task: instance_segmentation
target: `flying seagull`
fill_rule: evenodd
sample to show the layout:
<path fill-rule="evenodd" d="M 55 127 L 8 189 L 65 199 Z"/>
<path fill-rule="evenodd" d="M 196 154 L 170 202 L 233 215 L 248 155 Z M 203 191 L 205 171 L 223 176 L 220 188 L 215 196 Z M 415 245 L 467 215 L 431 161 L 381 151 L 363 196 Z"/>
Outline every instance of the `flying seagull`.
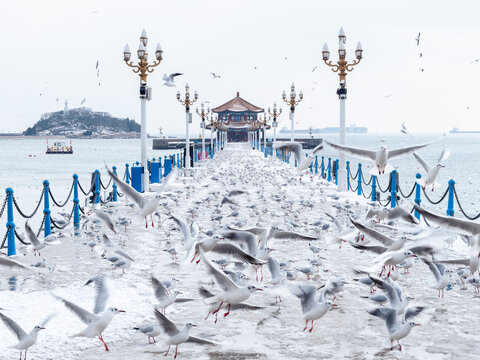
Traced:
<path fill-rule="evenodd" d="M 448 149 L 444 149 L 441 154 L 438 160 L 436 165 L 432 167 L 428 164 L 425 161 L 421 156 L 414 152 L 413 155 L 424 169 L 426 172 L 426 176 L 423 178 L 417 179 L 417 183 L 421 185 L 425 189 L 428 185 L 432 184 L 432 192 L 434 189 L 434 183 L 437 176 L 441 168 L 445 167 L 442 163 L 449 157 L 450 153 Z"/>
<path fill-rule="evenodd" d="M 297 166 L 297 171 L 300 172 L 308 168 L 312 163 L 315 158 L 315 154 L 319 151 L 323 149 L 323 143 L 322 143 L 315 147 L 306 159 L 303 155 L 303 148 L 301 144 L 297 142 L 288 142 L 290 143 L 281 144 L 276 147 L 277 150 L 283 150 L 289 152 L 293 152 L 297 160 L 298 168 Z"/>
<path fill-rule="evenodd" d="M 82 105 L 86 102 L 86 98 L 82 98 L 84 99 L 82 100 L 80 105 Z"/>
<path fill-rule="evenodd" d="M 219 78 L 222 76 L 218 75 L 214 74 L 216 73 L 211 72 L 211 74 L 215 80 L 215 78 Z"/>
<path fill-rule="evenodd" d="M 403 122 L 401 125 L 401 129 L 400 131 L 406 135 L 411 136 L 412 136 L 407 130 L 405 123 Z"/>
<path fill-rule="evenodd" d="M 174 82 L 174 78 L 177 76 L 184 75 L 181 73 L 173 73 L 167 76 L 167 74 L 164 74 L 163 77 L 164 84 L 163 85 L 170 87 L 174 87 L 176 86 Z"/>
<path fill-rule="evenodd" d="M 318 67 L 319 66 L 315 66 L 312 70 L 313 73 Z"/>
<path fill-rule="evenodd" d="M 417 38 L 415 38 L 416 42 L 417 42 L 417 46 L 418 46 L 420 41 L 420 37 L 421 35 L 419 31 Z"/>
<path fill-rule="evenodd" d="M 376 168 L 372 168 L 371 173 L 375 175 L 382 174 L 386 173 L 384 171 L 390 172 L 395 169 L 388 163 L 389 159 L 403 155 L 411 153 L 417 150 L 425 147 L 430 144 L 424 144 L 390 150 L 387 150 L 386 146 L 382 145 L 380 149 L 377 151 L 368 150 L 340 145 L 332 143 L 328 141 L 324 140 L 325 143 L 336 149 L 345 153 L 356 157 L 374 161 Z"/>

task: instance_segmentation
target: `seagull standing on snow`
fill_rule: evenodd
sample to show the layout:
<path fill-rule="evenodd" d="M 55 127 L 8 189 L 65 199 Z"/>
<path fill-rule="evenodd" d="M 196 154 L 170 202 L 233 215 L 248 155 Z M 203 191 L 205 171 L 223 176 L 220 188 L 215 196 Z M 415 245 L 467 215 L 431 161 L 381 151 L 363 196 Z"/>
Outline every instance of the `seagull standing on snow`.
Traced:
<path fill-rule="evenodd" d="M 173 73 L 169 75 L 165 74 L 163 76 L 164 85 L 168 87 L 176 87 L 176 85 L 174 81 L 175 77 L 182 75 L 184 75 L 181 73 Z"/>
<path fill-rule="evenodd" d="M 417 183 L 421 185 L 425 189 L 428 185 L 432 184 L 432 191 L 434 190 L 434 186 L 435 180 L 441 168 L 445 167 L 442 163 L 449 157 L 450 153 L 448 149 L 444 149 L 441 154 L 438 160 L 436 166 L 432 167 L 427 163 L 425 161 L 421 156 L 414 152 L 413 153 L 414 156 L 426 172 L 426 177 L 419 179 L 417 179 Z"/>
<path fill-rule="evenodd" d="M 382 146 L 378 151 L 374 151 L 335 144 L 324 140 L 325 143 L 338 150 L 345 153 L 356 157 L 374 161 L 375 163 L 376 169 L 374 168 L 370 171 L 373 175 L 384 174 L 385 171 L 390 172 L 395 169 L 388 163 L 389 159 L 390 159 L 411 153 L 417 150 L 425 147 L 430 144 L 425 144 L 402 148 L 395 149 L 391 150 L 387 150 L 386 146 Z"/>

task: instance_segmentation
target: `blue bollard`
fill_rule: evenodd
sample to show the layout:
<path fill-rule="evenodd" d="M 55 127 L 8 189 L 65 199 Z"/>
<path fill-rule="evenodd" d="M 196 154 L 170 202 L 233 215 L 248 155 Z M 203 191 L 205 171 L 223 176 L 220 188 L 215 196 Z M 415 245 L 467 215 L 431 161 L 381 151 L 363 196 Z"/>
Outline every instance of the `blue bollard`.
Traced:
<path fill-rule="evenodd" d="M 421 203 L 421 185 L 417 182 L 415 186 L 416 187 L 415 192 L 415 197 L 414 202 L 418 205 L 422 204 Z M 414 214 L 415 217 L 419 220 L 420 220 L 420 216 L 419 212 L 415 209 Z M 416 175 L 416 179 L 420 179 L 421 178 L 421 174 L 417 173 Z"/>
<path fill-rule="evenodd" d="M 373 175 L 372 178 L 372 188 L 371 199 L 372 201 L 376 201 L 376 189 L 377 185 L 376 184 L 376 180 L 377 180 L 375 175 Z"/>
<path fill-rule="evenodd" d="M 51 234 L 51 221 L 50 214 L 51 212 L 49 208 L 49 181 L 45 180 L 44 182 L 43 180 L 44 190 L 44 208 L 43 213 L 45 214 L 44 227 L 44 236 L 45 238 L 49 235 Z"/>
<path fill-rule="evenodd" d="M 334 164 L 335 168 L 335 184 L 338 185 L 338 177 L 339 165 L 339 161 L 340 160 L 336 159 Z"/>
<path fill-rule="evenodd" d="M 318 157 L 316 154 L 315 159 L 315 174 L 318 174 Z"/>
<path fill-rule="evenodd" d="M 141 166 L 132 166 L 131 169 L 131 186 L 138 192 L 142 192 L 142 181 L 143 167 Z"/>
<path fill-rule="evenodd" d="M 159 183 L 160 181 L 160 166 L 159 162 L 153 162 L 153 160 L 150 164 L 150 182 L 153 183 Z"/>
<path fill-rule="evenodd" d="M 178 168 L 181 168 L 180 158 L 180 154 L 178 153 L 176 154 L 177 160 Z"/>
<path fill-rule="evenodd" d="M 164 177 L 167 177 L 170 172 L 172 168 L 172 160 L 166 158 L 164 161 Z"/>
<path fill-rule="evenodd" d="M 127 164 L 129 163 L 125 164 L 125 172 L 126 176 L 125 174 L 126 182 L 128 184 L 130 184 L 130 179 L 129 168 L 129 164 Z"/>
<path fill-rule="evenodd" d="M 396 179 L 396 175 L 397 171 L 395 170 L 394 169 L 391 173 L 392 177 L 391 186 L 391 208 L 395 208 L 397 204 L 396 197 L 397 194 L 396 189 L 397 185 L 395 184 L 397 183 Z"/>
<path fill-rule="evenodd" d="M 313 173 L 313 161 L 311 162 L 309 168 L 310 166 L 310 173 Z"/>
<path fill-rule="evenodd" d="M 330 182 L 331 182 L 332 178 L 331 169 L 331 158 L 328 158 L 328 162 L 327 177 L 327 181 Z"/>
<path fill-rule="evenodd" d="M 454 189 L 455 181 L 453 180 L 449 180 L 448 184 L 449 188 L 448 199 L 448 207 L 446 212 L 448 216 L 454 216 Z"/>
<path fill-rule="evenodd" d="M 74 211 L 73 215 L 74 229 L 78 230 L 80 226 L 79 202 L 78 193 L 78 175 L 74 173 L 73 177 L 74 181 L 74 192 L 73 197 Z M 116 188 L 117 187 L 113 188 L 116 189 Z M 78 235 L 80 234 L 75 234 Z"/>
<path fill-rule="evenodd" d="M 295 156 L 294 162 L 294 166 L 297 167 L 297 160 Z"/>
<path fill-rule="evenodd" d="M 113 202 L 117 202 L 118 200 L 118 196 L 117 185 L 113 180 L 113 184 L 112 186 L 113 190 L 113 194 L 112 198 Z M 116 166 L 113 166 L 112 168 L 115 175 L 117 175 L 117 170 Z"/>
<path fill-rule="evenodd" d="M 162 166 L 162 158 L 160 157 L 158 158 L 159 166 L 159 179 L 162 179 L 163 175 Z"/>
<path fill-rule="evenodd" d="M 347 190 L 350 190 L 350 162 L 348 161 L 346 161 L 347 178 Z"/>
<path fill-rule="evenodd" d="M 15 238 L 15 227 L 13 211 L 13 191 L 10 187 L 6 189 L 7 203 L 7 221 L 6 225 L 8 233 L 8 244 L 7 242 L 8 250 L 8 256 L 16 255 Z"/>
<path fill-rule="evenodd" d="M 321 177 L 324 178 L 325 169 L 324 160 L 324 156 L 322 156 L 321 159 L 322 159 L 321 166 Z"/>
<path fill-rule="evenodd" d="M 100 174 L 99 170 L 95 170 L 95 192 L 94 190 L 95 198 L 95 204 L 101 203 L 100 202 Z"/>
<path fill-rule="evenodd" d="M 359 162 L 358 167 L 357 190 L 357 195 L 362 195 L 362 164 L 360 163 Z"/>

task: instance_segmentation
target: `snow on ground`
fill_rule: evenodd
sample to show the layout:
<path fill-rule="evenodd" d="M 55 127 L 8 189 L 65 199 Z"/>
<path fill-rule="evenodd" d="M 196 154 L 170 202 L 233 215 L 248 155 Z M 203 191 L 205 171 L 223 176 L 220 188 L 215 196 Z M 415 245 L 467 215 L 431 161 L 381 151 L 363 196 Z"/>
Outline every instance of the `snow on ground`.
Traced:
<path fill-rule="evenodd" d="M 409 275 L 401 275 L 399 281 L 405 295 L 414 296 L 416 304 L 426 304 L 432 307 L 432 316 L 402 341 L 403 351 L 391 351 L 384 322 L 365 311 L 373 306 L 360 297 L 369 295 L 368 288 L 354 281 L 353 267 L 367 266 L 374 257 L 343 244 L 342 249 L 327 244 L 326 237 L 337 232 L 334 224 L 325 230 L 313 223 L 319 220 L 324 224 L 330 223 L 324 213 L 339 214 L 345 224 L 346 208 L 354 216 L 359 215 L 362 220 L 367 208 L 366 200 L 350 193 L 338 196 L 334 186 L 316 177 L 303 176 L 302 183 L 294 169 L 274 158 L 265 159 L 263 155 L 242 145 L 232 144 L 214 158 L 198 165 L 189 176 L 181 177 L 172 196 L 161 201 L 159 208 L 163 220 L 169 211 L 183 219 L 196 220 L 203 231 L 222 229 L 224 225 L 242 222 L 247 227 L 275 224 L 282 228 L 308 234 L 317 234 L 320 238 L 312 243 L 322 249 L 321 256 L 325 258 L 318 275 L 309 280 L 303 277 L 298 281 L 321 285 L 331 277 L 343 277 L 348 283 L 335 301 L 338 305 L 316 322 L 313 333 L 302 332 L 304 324 L 299 300 L 284 289 L 281 304 L 274 304 L 275 294 L 269 291 L 257 292 L 248 299 L 247 303 L 266 307 L 257 311 L 234 311 L 225 319 L 221 310 L 217 325 L 211 318 L 204 320 L 207 310 L 197 293 L 198 284 L 210 282 L 203 265 L 181 261 L 185 254 L 180 245 L 182 237 L 172 220 L 166 220 L 161 227 L 145 229 L 145 222 L 134 215 L 136 211 L 126 206 L 123 197 L 115 207 L 114 219 L 120 215 L 133 217 L 133 224 L 116 235 L 106 230 L 112 240 L 125 243 L 124 249 L 136 259 L 124 275 L 99 255 L 104 251 L 99 244 L 93 253 L 85 244 L 90 240 L 86 235 L 61 238 L 61 245 L 51 245 L 42 250 L 41 257 L 47 258 L 47 268 L 29 271 L 13 271 L 2 268 L 0 275 L 0 305 L 4 314 L 12 318 L 28 331 L 50 313 L 57 312 L 28 354 L 28 359 L 158 359 L 165 350 L 160 336 L 157 344 L 148 345 L 146 336 L 133 330 L 134 326 L 156 322 L 152 311 L 156 303 L 150 283 L 150 275 L 166 280 L 174 276 L 180 280 L 181 297 L 195 298 L 193 302 L 177 303 L 167 309 L 167 316 L 180 327 L 189 321 L 200 325 L 192 330 L 192 335 L 215 341 L 219 345 L 209 346 L 187 343 L 179 346 L 179 359 L 304 359 L 308 358 L 393 359 L 475 359 L 480 347 L 476 333 L 480 308 L 480 297 L 476 296 L 472 287 L 460 288 L 455 275 L 452 279 L 453 289 L 446 292 L 444 299 L 438 299 L 433 277 L 425 264 L 417 261 Z M 84 329 L 84 324 L 65 308 L 52 294 L 63 297 L 91 311 L 94 303 L 94 288 L 83 283 L 103 271 L 111 272 L 109 305 L 127 311 L 115 317 L 103 334 L 110 348 L 108 354 L 98 339 L 74 338 L 70 336 Z M 279 262 L 292 260 L 291 268 L 306 266 L 313 256 L 306 241 L 290 240 L 273 241 L 268 245 L 275 249 L 272 254 Z M 17 359 L 18 351 L 10 348 L 17 339 L 0 323 L 0 359 Z M 233 211 L 228 204 L 218 207 L 224 195 L 232 189 L 247 189 L 249 194 L 237 196 L 239 217 L 228 217 Z M 250 281 L 260 286 L 268 285 L 270 275 L 265 265 L 264 282 L 255 283 L 255 271 L 249 270 Z M 24 264 L 32 264 L 39 260 L 30 252 L 16 258 Z M 179 264 L 172 264 L 170 255 L 165 250 L 173 246 L 179 251 Z M 223 218 L 220 222 L 211 220 L 215 209 L 220 209 Z M 444 256 L 463 250 L 460 244 L 455 251 L 444 247 Z M 11 291 L 12 277 L 16 277 L 16 291 Z M 246 206 L 257 204 L 256 210 Z M 340 205 L 341 211 L 334 207 Z"/>

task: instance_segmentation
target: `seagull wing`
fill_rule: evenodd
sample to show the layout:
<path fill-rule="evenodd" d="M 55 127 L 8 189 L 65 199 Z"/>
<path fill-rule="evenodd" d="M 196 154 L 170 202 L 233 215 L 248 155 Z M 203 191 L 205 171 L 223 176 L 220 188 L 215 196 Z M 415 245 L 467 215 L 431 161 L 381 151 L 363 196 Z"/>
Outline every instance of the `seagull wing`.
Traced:
<path fill-rule="evenodd" d="M 97 319 L 97 316 L 91 313 L 77 305 L 71 302 L 57 296 L 54 296 L 58 299 L 63 302 L 66 307 L 71 311 L 82 321 L 87 325 L 88 325 Z"/>
<path fill-rule="evenodd" d="M 2 265 L 10 267 L 16 267 L 30 270 L 29 268 L 15 261 L 5 257 L 0 256 L 0 265 Z"/>
<path fill-rule="evenodd" d="M 94 214 L 107 225 L 109 229 L 113 231 L 115 233 L 117 233 L 117 231 L 113 222 L 109 215 L 102 211 L 101 210 L 93 209 Z"/>
<path fill-rule="evenodd" d="M 413 152 L 414 157 L 415 157 L 420 164 L 427 173 L 430 172 L 431 168 L 425 161 L 422 157 L 415 152 Z"/>
<path fill-rule="evenodd" d="M 26 336 L 27 336 L 26 332 L 13 320 L 10 318 L 0 313 L 0 318 L 11 332 L 17 336 L 18 341 L 20 341 Z"/>
<path fill-rule="evenodd" d="M 452 264 L 469 266 L 470 264 L 470 259 L 451 259 L 447 260 L 437 260 L 435 261 L 441 264 Z"/>
<path fill-rule="evenodd" d="M 180 228 L 182 232 L 184 238 L 184 242 L 186 243 L 190 243 L 192 240 L 190 230 L 187 224 L 182 220 L 173 215 L 171 215 L 171 217 Z"/>
<path fill-rule="evenodd" d="M 241 261 L 246 262 L 253 265 L 261 265 L 265 263 L 265 262 L 254 257 L 248 254 L 236 245 L 229 243 L 218 243 L 209 251 L 212 251 L 220 254 L 229 255 Z"/>
<path fill-rule="evenodd" d="M 430 245 L 426 244 L 422 245 L 414 246 L 410 246 L 406 248 L 411 251 L 413 253 L 419 256 L 433 255 L 437 250 L 436 248 Z"/>
<path fill-rule="evenodd" d="M 95 282 L 96 296 L 95 301 L 94 314 L 98 314 L 104 311 L 109 297 L 109 293 L 107 285 L 106 280 L 107 275 L 103 274 L 100 274 L 102 275 L 96 277 Z"/>
<path fill-rule="evenodd" d="M 351 246 L 357 249 L 362 250 L 370 251 L 378 254 L 382 254 L 388 250 L 388 248 L 387 247 L 379 246 L 371 246 L 358 244 L 354 243 L 350 243 Z"/>
<path fill-rule="evenodd" d="M 395 208 L 387 212 L 387 219 L 391 220 L 399 218 L 407 222 L 414 224 L 418 224 L 418 220 L 413 216 L 407 210 L 400 206 L 396 206 Z"/>
<path fill-rule="evenodd" d="M 310 285 L 293 284 L 295 285 L 288 285 L 288 288 L 291 293 L 296 296 L 301 300 L 302 311 L 304 314 L 310 310 L 313 305 L 315 301 L 314 296 L 315 298 L 316 288 L 317 287 Z"/>
<path fill-rule="evenodd" d="M 255 235 L 249 232 L 243 231 L 229 231 L 227 232 L 223 232 L 222 235 L 226 238 L 233 241 L 242 241 L 246 243 L 247 244 L 248 252 L 251 256 L 255 256 L 258 252 L 258 247 L 257 240 Z"/>
<path fill-rule="evenodd" d="M 152 276 L 151 279 L 151 280 L 154 290 L 155 297 L 156 297 L 158 301 L 162 301 L 167 295 L 167 290 L 166 288 L 159 280 Z"/>
<path fill-rule="evenodd" d="M 345 146 L 332 143 L 328 141 L 324 140 L 325 143 L 333 148 L 348 154 L 356 157 L 365 159 L 375 161 L 376 157 L 376 151 L 374 151 L 363 149 Z"/>
<path fill-rule="evenodd" d="M 197 344 L 208 345 L 216 345 L 216 343 L 208 340 L 192 336 L 189 336 L 186 342 L 197 343 Z"/>
<path fill-rule="evenodd" d="M 264 309 L 265 308 L 261 306 L 257 306 L 243 303 L 238 303 L 234 304 L 231 304 L 231 310 L 248 310 L 248 311 Z"/>
<path fill-rule="evenodd" d="M 394 240 L 387 236 L 358 222 L 357 222 L 350 218 L 350 220 L 355 227 L 360 231 L 367 235 L 367 236 L 371 237 L 385 245 L 388 246 L 392 245 L 394 242 Z"/>
<path fill-rule="evenodd" d="M 430 212 L 417 205 L 414 205 L 416 210 L 423 216 L 427 219 L 441 226 L 444 226 L 453 230 L 461 231 L 475 236 L 480 234 L 480 224 L 472 221 L 453 218 L 454 217 L 449 217 L 437 215 Z"/>
<path fill-rule="evenodd" d="M 178 172 L 178 168 L 176 167 L 172 169 L 165 180 L 162 184 L 157 193 L 160 193 L 168 191 L 168 188 L 177 180 Z"/>
<path fill-rule="evenodd" d="M 384 320 L 386 324 L 387 329 L 389 333 L 390 334 L 394 333 L 397 329 L 399 325 L 397 319 L 397 312 L 396 310 L 391 308 L 384 307 L 382 308 L 376 308 L 372 310 L 368 310 L 368 313 L 372 315 L 380 318 Z"/>
<path fill-rule="evenodd" d="M 163 329 L 166 334 L 171 337 L 176 336 L 179 332 L 179 331 L 175 324 L 171 321 L 156 308 L 155 307 L 154 314 L 159 324 Z"/>
<path fill-rule="evenodd" d="M 278 145 L 276 148 L 278 150 L 283 150 L 288 152 L 292 152 L 294 153 L 298 163 L 299 165 L 304 159 L 302 153 L 303 149 L 301 144 L 296 142 L 289 142 L 287 143 Z"/>
<path fill-rule="evenodd" d="M 286 231 L 272 231 L 270 235 L 269 234 L 269 238 L 280 239 L 285 239 L 304 240 L 309 241 L 313 240 L 317 240 L 318 238 L 314 236 L 300 234 L 298 233 Z"/>
<path fill-rule="evenodd" d="M 30 241 L 33 246 L 38 246 L 40 245 L 40 241 L 38 239 L 36 235 L 26 221 L 25 225 L 25 229 L 28 237 Z"/>
<path fill-rule="evenodd" d="M 388 158 L 391 159 L 395 157 L 396 157 L 407 154 L 412 153 L 415 151 L 430 145 L 430 143 L 426 143 L 428 144 L 417 145 L 409 147 L 401 148 L 390 150 L 388 152 Z"/>
<path fill-rule="evenodd" d="M 182 73 L 173 73 L 168 76 L 173 79 L 174 77 L 179 76 L 184 74 Z"/>
<path fill-rule="evenodd" d="M 339 233 L 343 231 L 344 228 L 343 227 L 337 218 L 327 213 L 324 214 L 327 216 L 333 221 L 337 228 Z"/>
<path fill-rule="evenodd" d="M 127 184 L 121 180 L 107 167 L 106 168 L 107 170 L 109 175 L 113 178 L 115 182 L 122 190 L 129 197 L 139 206 L 142 210 L 147 200 L 134 189 Z"/>
<path fill-rule="evenodd" d="M 411 319 L 415 317 L 421 313 L 423 311 L 429 307 L 425 306 L 410 306 L 412 307 L 407 307 L 404 312 L 403 315 L 402 323 L 405 323 L 406 321 Z"/>
<path fill-rule="evenodd" d="M 121 249 L 117 249 L 113 252 L 131 261 L 135 261 L 133 257 L 131 257 L 128 253 Z"/>
<path fill-rule="evenodd" d="M 205 255 L 202 250 L 200 251 L 204 260 L 206 270 L 209 275 L 213 278 L 215 283 L 221 290 L 225 292 L 231 290 L 237 289 L 238 287 L 230 278 L 213 265 L 209 259 Z"/>
<path fill-rule="evenodd" d="M 274 258 L 270 256 L 268 259 L 268 268 L 271 274 L 271 278 L 273 279 L 281 277 L 280 269 L 279 266 L 278 261 Z"/>
<path fill-rule="evenodd" d="M 323 143 L 321 143 L 318 145 L 312 150 L 311 155 L 313 155 L 317 153 L 318 151 L 323 150 L 324 146 Z"/>
<path fill-rule="evenodd" d="M 442 276 L 436 264 L 429 260 L 423 257 L 421 257 L 421 260 L 428 265 L 428 266 L 430 270 L 434 276 L 437 282 L 440 281 Z"/>
<path fill-rule="evenodd" d="M 444 149 L 441 154 L 438 161 L 438 164 L 443 164 L 443 163 L 450 155 L 450 151 L 448 149 Z"/>
<path fill-rule="evenodd" d="M 399 305 L 400 301 L 397 290 L 396 291 L 395 287 L 383 280 L 375 276 L 371 275 L 369 275 L 370 279 L 381 289 L 384 291 L 388 298 L 391 306 L 395 308 L 395 307 Z"/>

